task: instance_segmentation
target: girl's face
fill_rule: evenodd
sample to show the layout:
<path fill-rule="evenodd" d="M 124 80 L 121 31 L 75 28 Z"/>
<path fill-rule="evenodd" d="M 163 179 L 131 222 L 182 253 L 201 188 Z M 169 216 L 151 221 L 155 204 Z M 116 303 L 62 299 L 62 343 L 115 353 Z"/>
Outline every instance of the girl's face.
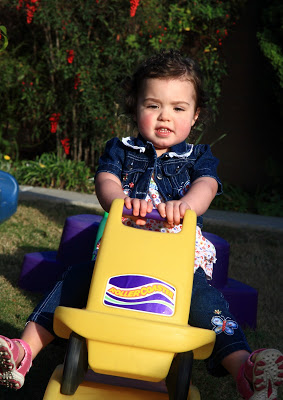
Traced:
<path fill-rule="evenodd" d="M 136 122 L 140 133 L 144 139 L 151 142 L 154 146 L 158 156 L 170 150 L 171 147 L 185 140 L 189 135 L 191 128 L 195 123 L 198 117 L 199 110 L 195 110 L 195 104 L 196 94 L 193 84 L 185 78 L 164 78 L 160 79 L 154 78 L 150 78 L 144 80 L 139 92 L 137 104 Z"/>

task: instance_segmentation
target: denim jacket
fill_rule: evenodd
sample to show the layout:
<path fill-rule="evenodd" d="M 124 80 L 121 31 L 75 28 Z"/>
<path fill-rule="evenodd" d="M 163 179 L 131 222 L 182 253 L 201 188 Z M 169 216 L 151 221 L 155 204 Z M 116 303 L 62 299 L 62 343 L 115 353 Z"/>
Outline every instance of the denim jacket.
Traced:
<path fill-rule="evenodd" d="M 171 147 L 170 151 L 158 157 L 152 143 L 144 140 L 140 134 L 137 138 L 131 137 L 123 138 L 121 142 L 118 138 L 114 138 L 107 142 L 105 151 L 100 159 L 96 175 L 101 172 L 108 172 L 114 174 L 120 179 L 123 189 L 127 195 L 133 198 L 145 199 L 148 192 L 151 176 L 153 175 L 159 191 L 165 201 L 178 200 L 185 195 L 193 181 L 201 177 L 213 177 L 218 183 L 218 194 L 222 194 L 222 186 L 217 174 L 216 170 L 218 163 L 218 159 L 213 156 L 209 146 L 200 144 L 198 145 L 187 144 L 185 141 Z M 197 218 L 197 225 L 202 227 L 202 216 Z"/>

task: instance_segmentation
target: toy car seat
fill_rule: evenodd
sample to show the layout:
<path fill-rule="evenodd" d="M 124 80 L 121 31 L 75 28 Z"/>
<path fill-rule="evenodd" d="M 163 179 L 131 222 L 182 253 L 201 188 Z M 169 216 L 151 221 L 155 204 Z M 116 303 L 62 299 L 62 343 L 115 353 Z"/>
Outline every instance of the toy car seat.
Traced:
<path fill-rule="evenodd" d="M 124 200 L 117 199 L 113 202 L 105 228 L 96 260 L 86 309 L 78 309 L 63 307 L 57 307 L 54 318 L 54 331 L 59 336 L 70 339 L 62 376 L 57 374 L 53 379 L 61 384 L 61 394 L 75 396 L 76 390 L 83 381 L 88 366 L 97 373 L 146 381 L 159 382 L 167 377 L 175 354 L 179 353 L 180 360 L 174 393 L 174 400 L 187 400 L 189 388 L 192 359 L 206 359 L 211 354 L 216 336 L 213 331 L 192 327 L 188 325 L 194 266 L 196 214 L 192 211 L 186 211 L 181 232 L 173 235 L 129 227 L 121 223 Z M 102 397 L 98 394 L 97 384 L 92 390 L 92 399 L 108 399 L 106 392 L 115 390 L 108 385 Z M 62 398 L 54 396 L 54 391 L 48 387 L 43 400 Z M 151 394 L 150 398 L 168 399 L 168 394 Z M 130 399 L 139 399 L 147 397 L 135 397 L 132 392 Z"/>

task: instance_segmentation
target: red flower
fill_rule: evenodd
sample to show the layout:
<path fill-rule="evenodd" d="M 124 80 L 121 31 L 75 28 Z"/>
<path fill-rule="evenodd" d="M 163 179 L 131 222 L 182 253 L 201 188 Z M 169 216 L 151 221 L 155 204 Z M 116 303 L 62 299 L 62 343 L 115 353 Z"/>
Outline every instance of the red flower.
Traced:
<path fill-rule="evenodd" d="M 53 113 L 49 119 L 49 120 L 51 123 L 51 127 L 50 132 L 52 133 L 56 133 L 57 129 L 57 127 L 60 117 L 61 114 L 59 113 Z"/>
<path fill-rule="evenodd" d="M 18 6 L 16 7 L 18 11 L 23 5 L 23 0 L 19 0 Z"/>
<path fill-rule="evenodd" d="M 39 0 L 20 0 L 17 7 L 17 11 L 18 10 L 23 6 L 24 1 L 25 1 L 25 5 L 27 17 L 27 23 L 29 24 L 32 22 L 34 14 L 39 5 Z"/>
<path fill-rule="evenodd" d="M 80 75 L 81 75 L 80 73 L 75 76 L 74 85 L 74 89 L 77 90 L 79 84 L 81 84 Z"/>
<path fill-rule="evenodd" d="M 70 151 L 70 140 L 69 138 L 65 138 L 61 140 L 61 143 L 64 149 L 66 155 L 69 155 Z"/>
<path fill-rule="evenodd" d="M 68 55 L 67 56 L 67 60 L 69 64 L 72 64 L 74 59 L 74 50 L 67 50 Z"/>
<path fill-rule="evenodd" d="M 139 0 L 130 0 L 130 16 L 133 17 L 135 16 L 137 8 L 139 4 Z"/>

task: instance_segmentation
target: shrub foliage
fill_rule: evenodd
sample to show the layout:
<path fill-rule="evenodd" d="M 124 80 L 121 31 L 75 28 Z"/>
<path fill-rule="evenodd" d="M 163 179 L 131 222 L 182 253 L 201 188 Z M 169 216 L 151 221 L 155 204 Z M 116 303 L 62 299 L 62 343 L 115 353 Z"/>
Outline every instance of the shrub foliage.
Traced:
<path fill-rule="evenodd" d="M 7 155 L 3 156 L 0 152 L 0 169 L 10 173 L 15 177 L 20 185 L 29 185 L 42 187 L 62 189 L 66 190 L 89 193 L 94 193 L 94 178 L 90 168 L 86 165 L 84 161 L 76 161 L 69 159 L 61 159 L 54 153 L 44 153 L 40 156 L 36 156 L 34 160 L 26 160 L 14 161 Z"/>
<path fill-rule="evenodd" d="M 283 83 L 283 53 L 282 49 L 283 33 L 282 29 L 283 13 L 283 9 L 281 0 L 268 0 L 262 10 L 261 23 L 261 28 L 257 35 L 260 49 L 268 61 L 274 73 L 275 78 L 274 80 L 273 89 L 278 99 L 281 116 L 283 116 L 283 99 L 282 95 Z"/>
<path fill-rule="evenodd" d="M 0 151 L 15 159 L 32 158 L 46 151 L 55 151 L 58 157 L 66 157 L 76 161 L 83 160 L 93 168 L 106 141 L 113 135 L 129 134 L 128 122 L 120 116 L 118 104 L 119 84 L 126 74 L 130 73 L 141 59 L 162 48 L 177 48 L 199 60 L 203 70 L 207 88 L 212 100 L 211 104 L 214 111 L 220 92 L 220 83 L 225 70 L 225 64 L 221 56 L 221 48 L 223 41 L 233 27 L 239 11 L 245 0 L 222 1 L 218 0 L 102 0 L 2 0 L 0 6 L 1 24 L 6 26 L 10 45 L 0 55 L 1 84 L 0 91 L 1 122 L 0 127 Z"/>

